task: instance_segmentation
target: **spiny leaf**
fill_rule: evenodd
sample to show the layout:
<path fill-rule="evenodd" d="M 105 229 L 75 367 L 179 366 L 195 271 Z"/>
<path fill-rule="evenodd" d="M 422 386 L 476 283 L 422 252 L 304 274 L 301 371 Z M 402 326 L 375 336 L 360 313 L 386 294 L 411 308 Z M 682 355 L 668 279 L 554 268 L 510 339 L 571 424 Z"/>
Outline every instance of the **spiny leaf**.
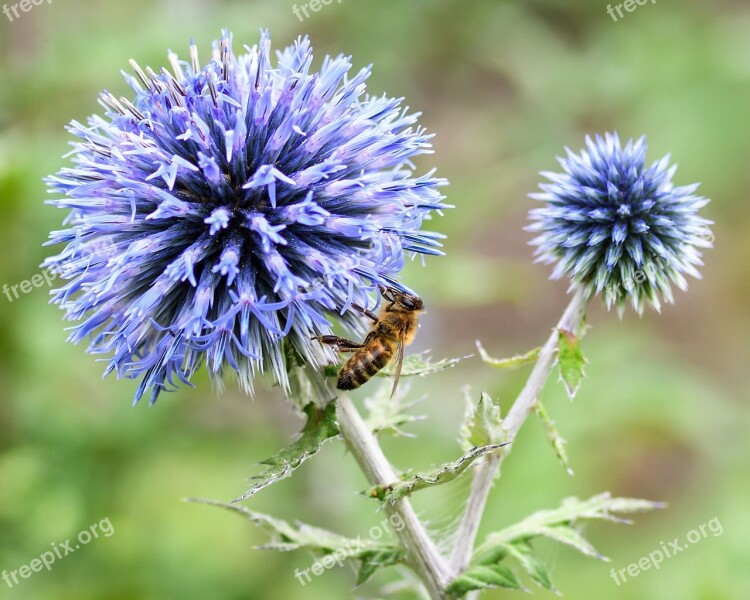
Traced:
<path fill-rule="evenodd" d="M 541 420 L 547 437 L 560 461 L 571 476 L 574 474 L 569 462 L 568 456 L 564 446 L 565 442 L 551 420 L 545 408 L 541 402 L 537 400 L 534 406 L 534 412 Z"/>
<path fill-rule="evenodd" d="M 491 565 L 474 565 L 469 567 L 450 583 L 447 589 L 447 593 L 460 597 L 471 591 L 499 587 L 518 590 L 523 589 L 520 583 L 511 569 L 501 564 L 495 564 Z"/>
<path fill-rule="evenodd" d="M 502 426 L 502 420 L 499 407 L 488 394 L 483 392 L 477 402 L 472 399 L 467 390 L 466 399 L 466 409 L 460 432 L 459 442 L 465 451 L 475 447 L 499 443 L 503 441 L 504 434 Z"/>
<path fill-rule="evenodd" d="M 413 408 L 418 402 L 405 402 L 405 398 L 408 394 L 408 385 L 402 385 L 396 390 L 396 394 L 391 398 L 392 382 L 384 382 L 379 386 L 374 394 L 363 401 L 367 410 L 366 423 L 374 433 L 389 433 L 393 435 L 411 437 L 411 435 L 403 431 L 402 427 L 411 423 L 421 420 L 425 417 L 407 414 L 407 410 Z"/>
<path fill-rule="evenodd" d="M 501 563 L 509 558 L 514 558 L 537 584 L 556 593 L 548 571 L 541 560 L 534 553 L 530 543 L 534 538 L 543 537 L 568 545 L 588 556 L 606 560 L 581 534 L 578 528 L 584 520 L 603 519 L 618 522 L 628 522 L 615 513 L 639 512 L 664 507 L 662 503 L 626 498 L 612 498 L 607 492 L 586 500 L 575 498 L 566 498 L 558 509 L 537 511 L 521 522 L 489 535 L 475 551 L 469 567 L 450 586 L 459 595 L 471 590 L 489 587 L 508 587 L 500 583 L 493 584 L 486 569 L 501 567 L 507 570 Z"/>
<path fill-rule="evenodd" d="M 601 557 L 587 542 L 583 544 L 579 539 L 580 535 L 572 527 L 584 520 L 602 519 L 620 523 L 630 523 L 616 513 L 641 512 L 665 507 L 663 503 L 627 498 L 612 498 L 609 493 L 604 493 L 585 500 L 572 497 L 565 499 L 557 509 L 537 511 L 520 522 L 488 536 L 483 544 L 478 547 L 475 553 L 477 557 L 489 552 L 496 546 L 515 542 L 521 540 L 529 540 L 535 537 L 544 536 L 576 547 L 584 553 L 592 556 Z M 556 528 L 563 528 L 571 531 L 556 532 Z"/>
<path fill-rule="evenodd" d="M 404 358 L 402 368 L 401 377 L 420 376 L 424 377 L 450 368 L 474 355 L 468 355 L 461 357 L 432 361 L 422 353 L 407 356 Z M 329 365 L 324 368 L 323 372 L 326 377 L 336 377 L 342 365 Z M 390 377 L 394 374 L 395 365 L 391 364 L 377 373 L 377 377 Z"/>
<path fill-rule="evenodd" d="M 624 524 L 632 524 L 631 520 L 616 516 L 614 513 L 631 513 L 646 512 L 655 509 L 661 509 L 666 508 L 667 504 L 663 502 L 657 502 L 640 499 L 619 497 L 617 498 L 609 498 L 606 502 L 607 519 Z"/>
<path fill-rule="evenodd" d="M 508 554 L 507 545 L 499 544 L 484 547 L 481 551 L 479 549 L 474 553 L 471 564 L 476 565 L 489 565 L 497 563 L 503 560 Z"/>
<path fill-rule="evenodd" d="M 302 549 L 307 550 L 320 557 L 331 557 L 331 563 L 342 565 L 344 561 L 352 560 L 360 563 L 357 585 L 363 583 L 379 568 L 403 563 L 406 558 L 405 551 L 397 545 L 373 540 L 374 539 L 349 538 L 333 532 L 298 522 L 294 524 L 246 508 L 242 506 L 205 499 L 189 498 L 185 501 L 220 507 L 237 513 L 247 518 L 271 537 L 271 541 L 259 548 L 268 550 L 287 551 Z"/>
<path fill-rule="evenodd" d="M 558 525 L 553 527 L 540 527 L 537 535 L 546 537 L 550 539 L 570 546 L 585 555 L 594 558 L 604 561 L 610 561 L 607 557 L 598 552 L 590 542 L 584 538 L 579 531 L 570 527 L 562 525 Z"/>
<path fill-rule="evenodd" d="M 406 554 L 403 549 L 395 546 L 390 546 L 385 548 L 366 550 L 354 558 L 360 561 L 361 565 L 358 572 L 356 585 L 362 585 L 380 568 L 391 566 L 404 562 L 406 558 Z"/>
<path fill-rule="evenodd" d="M 460 476 L 475 462 L 482 457 L 498 449 L 502 445 L 487 445 L 470 449 L 467 453 L 456 461 L 439 466 L 430 471 L 407 476 L 400 481 L 387 485 L 376 486 L 371 489 L 368 495 L 384 502 L 394 502 L 417 491 L 449 482 L 454 480 Z"/>
<path fill-rule="evenodd" d="M 328 537 L 335 539 L 336 534 L 329 532 L 314 540 L 306 538 L 308 533 L 317 529 L 300 524 L 294 525 L 266 514 L 254 511 L 242 506 L 204 498 L 185 498 L 186 502 L 196 503 L 219 507 L 239 514 L 247 518 L 263 531 L 271 536 L 271 541 L 262 547 L 266 549 L 281 549 L 285 551 L 305 547 L 314 542 L 318 547 L 326 547 Z"/>
<path fill-rule="evenodd" d="M 401 375 L 402 377 L 415 376 L 427 376 L 444 370 L 453 367 L 464 360 L 471 357 L 471 355 L 455 358 L 433 361 L 422 354 L 415 354 L 404 358 Z M 391 364 L 386 368 L 380 371 L 378 375 L 387 377 L 392 375 L 395 365 Z"/>
<path fill-rule="evenodd" d="M 307 415 L 307 421 L 299 439 L 295 442 L 272 457 L 260 463 L 269 467 L 264 472 L 252 479 L 257 480 L 248 491 L 233 502 L 239 502 L 252 496 L 258 492 L 282 479 L 289 477 L 302 463 L 316 453 L 326 441 L 339 434 L 338 425 L 336 419 L 336 407 L 335 402 L 330 402 L 323 408 L 319 408 L 312 403 L 308 404 L 303 410 Z"/>
<path fill-rule="evenodd" d="M 584 376 L 584 368 L 586 360 L 580 347 L 580 337 L 574 333 L 560 329 L 558 332 L 558 360 L 561 378 L 564 383 L 568 395 L 571 400 L 575 397 Z"/>
<path fill-rule="evenodd" d="M 514 558 L 536 583 L 547 589 L 557 592 L 551 582 L 550 576 L 542 560 L 535 555 L 529 543 L 524 540 L 519 540 L 512 543 L 494 545 L 485 548 L 474 555 L 471 564 L 488 566 L 497 564 L 509 557 Z"/>
<path fill-rule="evenodd" d="M 510 556 L 514 558 L 535 583 L 544 588 L 554 592 L 559 593 L 552 583 L 550 574 L 542 560 L 534 554 L 530 545 L 526 542 L 519 541 L 505 546 Z"/>
<path fill-rule="evenodd" d="M 479 340 L 476 340 L 476 345 L 483 361 L 487 364 L 499 369 L 503 369 L 508 370 L 517 369 L 525 365 L 535 362 L 539 355 L 541 348 L 537 347 L 526 353 L 521 355 L 516 355 L 512 357 L 503 359 L 492 358 L 486 351 Z"/>

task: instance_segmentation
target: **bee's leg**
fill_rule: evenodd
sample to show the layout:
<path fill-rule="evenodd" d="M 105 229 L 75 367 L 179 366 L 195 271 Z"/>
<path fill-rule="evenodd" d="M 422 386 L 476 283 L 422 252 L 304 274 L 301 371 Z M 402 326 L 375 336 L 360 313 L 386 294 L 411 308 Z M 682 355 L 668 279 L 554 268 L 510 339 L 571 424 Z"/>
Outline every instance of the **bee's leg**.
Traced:
<path fill-rule="evenodd" d="M 353 303 L 351 305 L 354 309 L 358 311 L 373 321 L 373 323 L 378 323 L 379 320 L 377 316 L 371 311 L 357 304 Z"/>
<path fill-rule="evenodd" d="M 352 352 L 366 346 L 371 340 L 374 335 L 374 332 L 370 332 L 362 343 L 353 342 L 353 341 L 333 335 L 315 336 L 310 339 L 320 341 L 321 343 L 333 346 L 336 351 L 341 352 Z"/>
<path fill-rule="evenodd" d="M 390 311 L 396 303 L 396 299 L 391 289 L 384 286 L 379 286 L 382 297 L 389 303 L 385 310 Z"/>
<path fill-rule="evenodd" d="M 325 335 L 323 336 L 316 336 L 311 338 L 311 340 L 316 340 L 321 342 L 321 343 L 333 346 L 336 351 L 341 352 L 351 352 L 361 348 L 365 345 L 344 338 L 333 335 Z"/>

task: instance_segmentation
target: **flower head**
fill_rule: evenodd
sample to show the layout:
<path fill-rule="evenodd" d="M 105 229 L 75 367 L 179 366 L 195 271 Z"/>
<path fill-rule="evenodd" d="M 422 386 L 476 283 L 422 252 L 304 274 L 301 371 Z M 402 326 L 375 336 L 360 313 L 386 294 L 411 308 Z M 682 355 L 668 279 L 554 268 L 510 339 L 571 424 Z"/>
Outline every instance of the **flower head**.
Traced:
<path fill-rule="evenodd" d="M 53 295 L 71 320 L 84 320 L 73 328 L 72 342 L 90 338 L 89 352 L 109 355 L 108 372 L 141 380 L 135 401 L 150 389 L 153 402 L 161 391 L 185 381 L 205 362 L 209 373 L 218 379 L 226 366 L 238 373 L 240 384 L 250 393 L 255 374 L 268 370 L 286 390 L 289 386 L 285 360 L 289 353 L 316 367 L 332 359 L 332 352 L 309 338 L 332 332 L 326 313 L 337 313 L 348 328 L 361 333 L 364 322 L 352 304 L 371 305 L 379 284 L 401 287 L 396 278 L 408 253 L 439 254 L 439 234 L 421 231 L 422 221 L 445 206 L 437 188 L 446 182 L 429 173 L 415 177 L 410 158 L 431 151 L 430 135 L 416 125 L 418 115 L 403 110 L 399 99 L 365 96 L 369 67 L 348 78 L 351 64 L 348 57 L 326 58 L 319 72 L 311 72 L 312 51 L 307 37 L 272 57 L 268 33 L 262 33 L 260 43 L 239 56 L 232 52 L 232 37 L 225 31 L 208 63 L 201 67 L 195 44 L 186 63 L 170 52 L 171 70 L 144 71 L 131 61 L 137 77 L 125 76 L 136 95 L 132 101 L 105 93 L 100 96 L 107 116 L 91 116 L 87 125 L 72 122 L 74 165 L 47 179 L 52 191 L 61 196 L 50 203 L 71 210 L 65 229 L 51 233 L 51 244 L 67 243 L 63 251 L 44 262 L 70 280 Z"/>
<path fill-rule="evenodd" d="M 684 274 L 700 277 L 696 267 L 702 264 L 698 248 L 711 246 L 710 222 L 697 213 L 708 203 L 707 199 L 694 195 L 699 184 L 675 187 L 671 181 L 677 165 L 670 166 L 669 155 L 649 166 L 645 162 L 646 148 L 645 137 L 622 146 L 617 134 L 609 134 L 586 139 L 587 149 L 576 155 L 567 148 L 567 158 L 558 158 L 564 173 L 541 172 L 549 182 L 540 185 L 542 192 L 529 195 L 534 199 L 544 202 L 547 206 L 530 210 L 531 223 L 527 230 L 540 233 L 533 241 L 539 261 L 555 265 L 552 277 L 570 276 L 573 284 L 583 286 L 590 296 L 601 292 L 608 307 L 615 304 L 621 314 L 628 298 L 640 314 L 646 301 L 659 310 L 662 300 L 672 301 L 671 282 L 684 291 L 688 286 Z"/>

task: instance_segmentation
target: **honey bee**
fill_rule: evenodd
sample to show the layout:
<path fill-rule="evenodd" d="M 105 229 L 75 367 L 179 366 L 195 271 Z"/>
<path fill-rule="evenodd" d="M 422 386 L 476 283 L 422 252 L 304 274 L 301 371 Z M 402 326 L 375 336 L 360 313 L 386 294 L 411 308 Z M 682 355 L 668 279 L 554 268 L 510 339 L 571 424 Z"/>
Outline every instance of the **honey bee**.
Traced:
<path fill-rule="evenodd" d="M 404 356 L 404 348 L 413 341 L 419 325 L 418 320 L 423 307 L 423 302 L 419 297 L 402 292 L 394 288 L 381 286 L 380 290 L 383 298 L 387 303 L 381 310 L 379 316 L 357 305 L 352 306 L 373 321 L 373 327 L 361 344 L 333 335 L 316 336 L 311 339 L 333 346 L 336 351 L 353 353 L 340 370 L 336 388 L 343 390 L 356 389 L 368 381 L 395 358 L 394 384 L 390 396 L 395 394 L 401 374 Z"/>

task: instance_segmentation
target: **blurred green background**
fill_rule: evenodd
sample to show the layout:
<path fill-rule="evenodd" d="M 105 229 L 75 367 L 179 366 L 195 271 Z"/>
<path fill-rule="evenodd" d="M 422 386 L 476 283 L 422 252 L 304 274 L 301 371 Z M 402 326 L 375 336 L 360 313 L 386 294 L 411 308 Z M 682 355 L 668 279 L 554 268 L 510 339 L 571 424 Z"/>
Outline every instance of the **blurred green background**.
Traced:
<path fill-rule="evenodd" d="M 495 356 L 524 351 L 544 340 L 566 303 L 564 284 L 548 282 L 548 269 L 533 264 L 524 225 L 540 170 L 553 168 L 565 144 L 580 149 L 585 134 L 617 129 L 623 138 L 646 133 L 654 161 L 670 150 L 678 163 L 677 184 L 703 181 L 701 193 L 713 199 L 706 212 L 715 222 L 716 248 L 707 252 L 703 277 L 659 315 L 650 309 L 641 320 L 629 312 L 622 320 L 595 305 L 590 312 L 587 379 L 573 404 L 552 381 L 543 398 L 566 439 L 575 474 L 571 479 L 558 464 L 537 421 L 527 423 L 490 501 L 482 533 L 514 522 L 533 510 L 556 506 L 565 495 L 587 496 L 603 491 L 669 502 L 668 510 L 638 517 L 632 527 L 595 523 L 586 532 L 612 564 L 586 559 L 565 548 L 544 547 L 557 587 L 572 600 L 665 598 L 729 600 L 750 599 L 750 463 L 749 409 L 750 185 L 750 6 L 740 0 L 651 2 L 614 23 L 603 0 L 448 1 L 341 0 L 299 22 L 289 1 L 131 0 L 124 2 L 53 0 L 11 21 L 0 14 L 0 283 L 16 284 L 38 273 L 47 232 L 59 227 L 63 212 L 44 205 L 42 177 L 59 169 L 69 140 L 62 126 L 100 110 L 95 95 L 105 87 L 117 96 L 129 93 L 119 73 L 130 57 L 155 67 L 165 65 L 168 47 L 185 56 L 192 36 L 204 57 L 223 26 L 234 30 L 236 47 L 257 42 L 259 27 L 270 27 L 277 48 L 308 32 L 319 60 L 326 54 L 353 53 L 355 68 L 375 63 L 369 91 L 405 97 L 436 135 L 436 153 L 418 162 L 452 181 L 447 198 L 454 206 L 435 226 L 448 234 L 447 257 L 410 265 L 403 278 L 423 295 L 429 307 L 415 350 L 431 349 L 436 357 L 470 354 L 478 337 Z M 187 495 L 230 500 L 243 492 L 256 463 L 292 440 L 302 423 L 273 388 L 249 400 L 230 382 L 223 396 L 213 392 L 202 373 L 195 388 L 163 395 L 155 407 L 130 407 L 136 383 L 100 378 L 103 366 L 65 341 L 64 322 L 42 287 L 12 302 L 0 295 L 0 569 L 14 569 L 105 517 L 116 530 L 10 590 L 0 580 L 0 598 L 97 600 L 252 599 L 383 597 L 398 573 L 386 570 L 355 592 L 352 570 L 335 568 L 302 587 L 293 574 L 313 561 L 304 553 L 275 554 L 252 549 L 266 539 L 248 522 L 231 513 L 179 501 Z M 354 494 L 367 484 L 340 444 L 330 444 L 296 475 L 248 501 L 248 507 L 358 535 L 384 519 L 371 501 Z M 412 382 L 411 393 L 429 419 L 411 428 L 419 437 L 383 441 L 396 467 L 422 468 L 457 456 L 456 427 L 463 410 L 462 385 L 490 392 L 507 407 L 527 373 L 501 374 L 473 358 L 447 372 Z M 618 588 L 608 575 L 715 517 L 723 524 L 723 535 L 708 538 Z M 416 497 L 416 504 L 436 532 L 449 532 L 469 485 L 467 480 Z M 486 598 L 510 598 L 515 593 L 496 591 Z M 554 597 L 535 587 L 536 598 Z"/>

